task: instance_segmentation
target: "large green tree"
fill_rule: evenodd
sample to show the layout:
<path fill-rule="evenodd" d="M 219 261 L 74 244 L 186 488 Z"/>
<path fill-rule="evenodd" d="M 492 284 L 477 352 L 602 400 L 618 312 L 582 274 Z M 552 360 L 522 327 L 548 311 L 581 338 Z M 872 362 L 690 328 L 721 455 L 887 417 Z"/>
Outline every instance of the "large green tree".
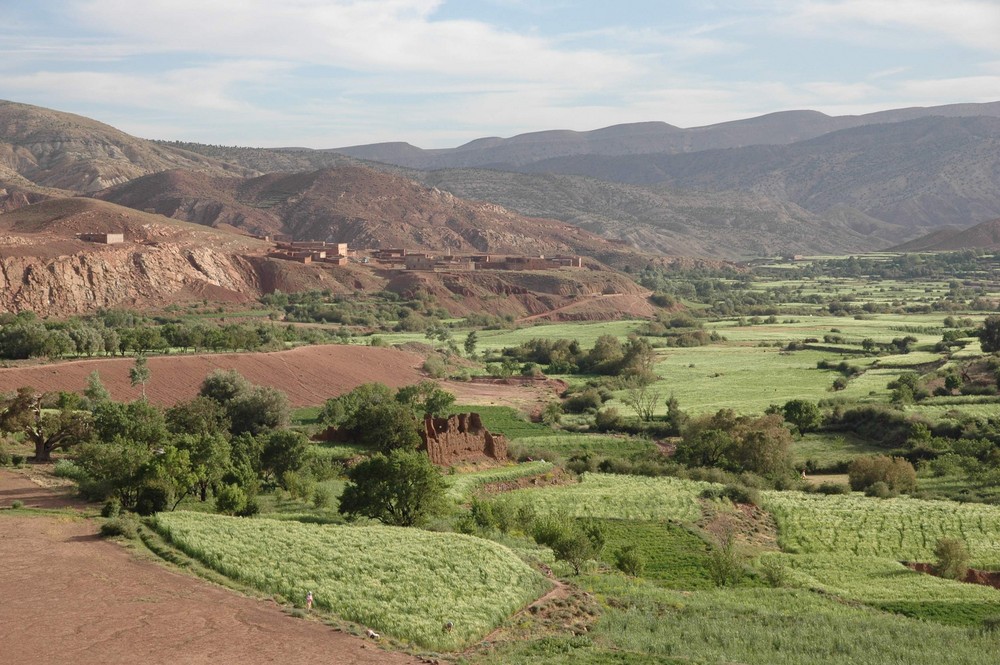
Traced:
<path fill-rule="evenodd" d="M 414 451 L 394 450 L 387 455 L 377 454 L 348 471 L 349 482 L 340 499 L 340 512 L 350 517 L 365 516 L 377 519 L 386 524 L 400 526 L 416 526 L 426 523 L 429 518 L 444 511 L 446 505 L 445 496 L 445 483 L 439 472 L 425 455 Z"/>

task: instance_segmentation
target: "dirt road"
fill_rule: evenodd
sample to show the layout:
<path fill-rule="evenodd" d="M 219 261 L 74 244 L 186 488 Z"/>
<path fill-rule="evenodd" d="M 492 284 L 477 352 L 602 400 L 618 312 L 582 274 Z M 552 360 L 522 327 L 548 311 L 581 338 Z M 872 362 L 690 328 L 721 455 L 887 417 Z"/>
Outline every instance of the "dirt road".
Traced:
<path fill-rule="evenodd" d="M 330 629 L 320 622 L 288 616 L 274 603 L 252 599 L 137 557 L 119 545 L 98 539 L 94 522 L 70 517 L 26 516 L 0 511 L 0 664 L 34 663 L 57 665 L 155 664 L 256 665 L 265 663 L 359 665 L 420 663 L 415 657 L 380 650 L 374 643 Z M 0 470 L 0 494 L 9 505 L 9 498 L 25 491 L 18 476 Z"/>

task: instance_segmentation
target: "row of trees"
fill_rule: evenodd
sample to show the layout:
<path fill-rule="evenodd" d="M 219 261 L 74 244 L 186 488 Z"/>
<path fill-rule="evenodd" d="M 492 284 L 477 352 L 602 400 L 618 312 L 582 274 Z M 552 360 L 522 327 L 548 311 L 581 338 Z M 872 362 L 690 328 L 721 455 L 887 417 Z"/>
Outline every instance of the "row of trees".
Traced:
<path fill-rule="evenodd" d="M 41 322 L 29 311 L 13 317 L 9 316 L 0 325 L 0 359 L 22 359 L 34 357 L 58 358 L 76 356 L 142 354 L 179 349 L 185 351 L 252 351 L 271 348 L 283 348 L 286 342 L 304 341 L 311 343 L 329 341 L 328 335 L 320 331 L 256 323 L 236 323 L 217 325 L 207 323 L 173 322 L 159 324 L 136 317 L 110 317 L 111 324 L 99 317 L 57 323 Z"/>

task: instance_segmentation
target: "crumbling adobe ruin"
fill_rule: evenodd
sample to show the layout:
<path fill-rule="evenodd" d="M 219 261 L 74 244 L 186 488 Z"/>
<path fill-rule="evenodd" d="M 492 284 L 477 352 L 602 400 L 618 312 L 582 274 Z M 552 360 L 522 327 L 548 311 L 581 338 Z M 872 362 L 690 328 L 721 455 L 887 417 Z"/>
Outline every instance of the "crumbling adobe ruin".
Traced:
<path fill-rule="evenodd" d="M 443 418 L 426 417 L 421 435 L 423 446 L 433 464 L 444 466 L 449 466 L 456 463 L 492 460 L 502 462 L 507 461 L 507 441 L 503 435 L 490 433 L 483 425 L 479 414 L 475 413 L 453 415 Z"/>

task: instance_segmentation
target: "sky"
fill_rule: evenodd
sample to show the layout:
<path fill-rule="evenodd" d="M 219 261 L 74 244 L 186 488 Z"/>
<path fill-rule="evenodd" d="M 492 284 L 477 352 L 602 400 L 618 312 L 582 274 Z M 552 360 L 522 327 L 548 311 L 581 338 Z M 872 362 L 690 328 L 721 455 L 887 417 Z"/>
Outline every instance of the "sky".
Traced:
<path fill-rule="evenodd" d="M 552 129 L 588 130 L 627 122 L 662 121 L 684 128 L 794 109 L 812 109 L 836 116 L 905 107 L 1000 100 L 1000 0 L 31 0 L 6 0 L 0 30 L 0 98 L 88 116 L 143 138 L 261 147 L 297 146 L 327 148 L 386 141 L 405 141 L 424 148 L 454 147 L 472 139 Z"/>

